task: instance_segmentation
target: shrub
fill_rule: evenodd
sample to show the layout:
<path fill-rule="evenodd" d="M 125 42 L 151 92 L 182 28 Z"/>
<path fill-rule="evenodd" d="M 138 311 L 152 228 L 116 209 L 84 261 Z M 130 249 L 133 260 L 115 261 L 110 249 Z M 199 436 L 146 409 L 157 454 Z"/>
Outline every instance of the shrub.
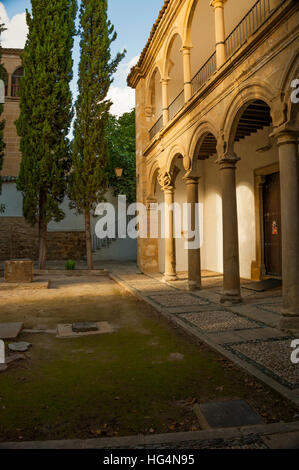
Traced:
<path fill-rule="evenodd" d="M 68 260 L 65 265 L 66 270 L 74 270 L 76 265 L 75 261 L 73 260 Z"/>

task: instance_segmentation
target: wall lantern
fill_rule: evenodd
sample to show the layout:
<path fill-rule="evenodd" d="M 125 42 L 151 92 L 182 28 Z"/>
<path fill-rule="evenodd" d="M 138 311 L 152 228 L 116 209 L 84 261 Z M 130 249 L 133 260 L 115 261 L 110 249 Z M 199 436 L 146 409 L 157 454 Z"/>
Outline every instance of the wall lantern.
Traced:
<path fill-rule="evenodd" d="M 115 168 L 115 174 L 117 179 L 121 179 L 123 172 L 123 168 Z"/>

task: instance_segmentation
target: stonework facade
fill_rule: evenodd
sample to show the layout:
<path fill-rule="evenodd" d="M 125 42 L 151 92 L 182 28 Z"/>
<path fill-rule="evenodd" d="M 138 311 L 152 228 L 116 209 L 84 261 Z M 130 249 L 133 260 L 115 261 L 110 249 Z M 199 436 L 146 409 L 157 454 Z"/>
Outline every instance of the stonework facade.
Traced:
<path fill-rule="evenodd" d="M 16 72 L 21 71 L 22 75 L 21 56 L 22 50 L 18 49 L 2 49 L 2 61 L 8 77 L 6 89 L 6 93 L 3 116 L 5 120 L 4 139 L 6 144 L 3 168 L 1 173 L 4 184 L 11 187 L 10 193 L 12 203 L 12 196 L 16 192 L 15 187 L 15 181 L 18 174 L 21 161 L 21 153 L 19 149 L 19 139 L 16 129 L 15 122 L 19 115 L 18 79 L 14 79 Z M 38 259 L 38 236 L 37 227 L 32 227 L 25 221 L 23 217 L 16 217 L 12 216 L 8 217 L 4 216 L 0 216 L 0 260 L 4 260 L 23 258 Z M 52 231 L 48 232 L 48 260 L 63 260 L 72 259 L 79 260 L 84 258 L 86 250 L 85 243 L 85 235 L 84 231 Z M 19 200 L 14 204 L 20 206 L 17 211 L 22 213 L 21 203 Z M 10 188 L 2 188 L 8 191 Z"/>
<path fill-rule="evenodd" d="M 173 239 L 171 229 L 169 239 L 140 239 L 138 243 L 138 263 L 142 270 L 150 272 L 164 271 L 166 279 L 175 279 L 177 271 L 188 271 L 190 289 L 200 288 L 200 268 L 224 273 L 223 302 L 238 302 L 242 300 L 240 294 L 240 277 L 257 280 L 270 276 L 283 277 L 285 323 L 299 322 L 299 191 L 298 187 L 299 173 L 298 145 L 299 127 L 298 105 L 292 98 L 294 94 L 293 81 L 299 78 L 299 17 L 298 2 L 291 0 L 170 0 L 165 3 L 137 66 L 133 68 L 128 78 L 128 84 L 136 90 L 136 114 L 138 201 L 150 206 L 151 202 L 180 203 L 199 203 L 201 247 L 199 252 L 185 250 L 182 239 Z M 170 186 L 163 183 L 164 174 L 176 175 Z M 172 225 L 170 218 L 165 224 Z"/>

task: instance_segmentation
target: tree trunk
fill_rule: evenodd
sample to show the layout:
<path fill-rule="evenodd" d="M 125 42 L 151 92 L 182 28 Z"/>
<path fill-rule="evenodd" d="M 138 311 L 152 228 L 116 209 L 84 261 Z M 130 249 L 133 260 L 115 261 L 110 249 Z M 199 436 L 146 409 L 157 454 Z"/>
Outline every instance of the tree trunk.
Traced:
<path fill-rule="evenodd" d="M 46 194 L 42 192 L 40 195 L 39 216 L 39 260 L 38 265 L 39 269 L 45 269 L 46 267 L 47 253 L 47 225 L 44 220 L 45 218 L 45 210 Z"/>
<path fill-rule="evenodd" d="M 88 269 L 91 270 L 93 269 L 92 247 L 91 235 L 90 216 L 90 211 L 89 209 L 85 211 L 85 223 L 86 241 L 86 245 L 87 261 Z"/>

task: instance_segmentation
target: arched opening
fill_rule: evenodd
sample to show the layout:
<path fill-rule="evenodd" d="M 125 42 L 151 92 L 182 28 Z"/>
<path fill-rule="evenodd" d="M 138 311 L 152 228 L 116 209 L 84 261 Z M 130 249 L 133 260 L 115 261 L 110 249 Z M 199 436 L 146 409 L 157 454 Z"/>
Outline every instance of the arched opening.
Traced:
<path fill-rule="evenodd" d="M 184 104 L 184 79 L 183 62 L 183 58 L 181 50 L 182 46 L 182 41 L 179 35 L 175 34 L 172 39 L 169 46 L 166 61 L 166 68 L 165 70 L 166 76 L 169 80 L 168 85 L 169 111 L 169 119 L 172 119 L 183 106 Z"/>
<path fill-rule="evenodd" d="M 195 77 L 215 51 L 215 21 L 213 8 L 210 6 L 210 2 L 203 0 L 195 0 L 193 4 L 187 24 L 187 38 L 193 47 L 191 51 L 191 63 L 192 77 Z M 202 71 L 204 75 L 193 80 L 193 91 L 202 84 L 202 81 L 209 78 L 209 74 L 213 73 L 212 67 L 209 69 Z M 198 79 L 202 79 L 199 85 L 198 84 Z"/>
<path fill-rule="evenodd" d="M 18 67 L 12 75 L 11 94 L 12 97 L 18 97 L 19 95 L 20 87 L 20 83 L 21 79 L 24 75 L 24 68 L 22 67 Z"/>
<path fill-rule="evenodd" d="M 217 141 L 215 135 L 211 132 L 207 130 L 198 138 L 193 155 L 193 159 L 197 161 L 199 174 L 200 174 L 198 198 L 201 212 L 200 216 L 201 256 L 201 261 L 202 271 L 206 271 L 216 273 L 223 273 L 223 267 L 222 227 L 222 207 L 220 174 L 217 170 L 216 159 L 217 161 Z M 218 282 L 221 283 L 221 277 Z"/>
<path fill-rule="evenodd" d="M 151 108 L 152 116 L 153 120 L 156 122 L 162 114 L 162 99 L 161 80 L 161 76 L 158 68 L 156 68 L 152 74 L 149 86 L 149 104 Z"/>
<path fill-rule="evenodd" d="M 231 130 L 230 141 L 230 147 L 241 160 L 238 162 L 236 178 L 237 192 L 238 220 L 240 260 L 240 267 L 241 277 L 257 280 L 261 280 L 265 275 L 278 277 L 282 275 L 281 209 L 280 198 L 280 181 L 278 149 L 275 140 L 271 137 L 272 127 L 271 109 L 267 103 L 260 99 L 248 101 L 238 112 Z"/>

